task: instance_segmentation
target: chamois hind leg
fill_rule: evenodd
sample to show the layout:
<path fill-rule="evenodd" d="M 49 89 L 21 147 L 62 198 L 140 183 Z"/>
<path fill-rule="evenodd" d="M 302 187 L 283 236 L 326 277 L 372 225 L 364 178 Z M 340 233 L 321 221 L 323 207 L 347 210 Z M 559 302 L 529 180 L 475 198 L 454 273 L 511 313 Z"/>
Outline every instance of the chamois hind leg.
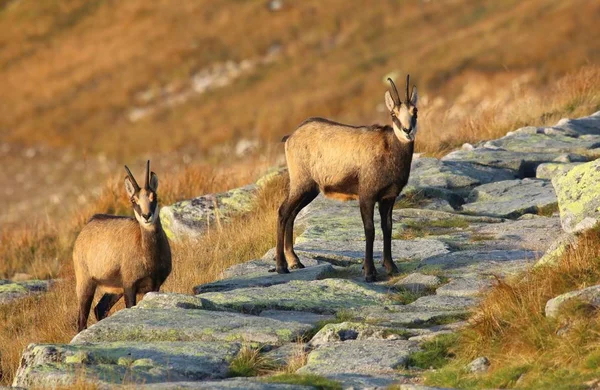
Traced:
<path fill-rule="evenodd" d="M 119 294 L 105 293 L 94 308 L 94 313 L 97 320 L 99 321 L 107 317 L 109 312 L 114 305 L 123 297 L 123 294 Z"/>
<path fill-rule="evenodd" d="M 90 279 L 83 281 L 78 281 L 76 287 L 76 293 L 78 300 L 79 305 L 78 322 L 78 333 L 87 328 L 87 322 L 93 299 L 96 287 L 96 283 Z"/>
<path fill-rule="evenodd" d="M 373 260 L 373 246 L 375 233 L 373 217 L 374 215 L 374 207 L 375 203 L 373 199 L 361 197 L 359 200 L 361 215 L 363 221 L 366 243 L 364 266 L 365 280 L 368 282 L 372 282 L 376 281 L 376 271 Z"/>
<path fill-rule="evenodd" d="M 137 293 L 135 286 L 131 286 L 124 288 L 124 293 L 126 308 L 130 308 L 136 305 Z"/>
<path fill-rule="evenodd" d="M 277 241 L 276 250 L 276 271 L 281 274 L 285 273 L 289 273 L 288 266 L 284 254 L 284 242 L 286 226 L 290 218 L 292 213 L 301 203 L 307 191 L 293 191 L 291 190 L 286 200 L 283 202 L 278 211 Z"/>
<path fill-rule="evenodd" d="M 304 265 L 300 261 L 293 249 L 293 232 L 295 219 L 300 211 L 314 200 L 318 196 L 319 192 L 316 188 L 315 190 L 311 191 L 305 193 L 297 207 L 292 212 L 285 226 L 284 248 L 285 258 L 290 269 L 304 268 Z"/>
<path fill-rule="evenodd" d="M 385 267 L 388 275 L 398 274 L 398 269 L 393 261 L 391 251 L 392 220 L 392 212 L 395 201 L 394 197 L 389 199 L 384 199 L 379 201 L 379 211 L 381 219 L 381 226 L 384 240 L 383 257 L 383 264 Z"/>

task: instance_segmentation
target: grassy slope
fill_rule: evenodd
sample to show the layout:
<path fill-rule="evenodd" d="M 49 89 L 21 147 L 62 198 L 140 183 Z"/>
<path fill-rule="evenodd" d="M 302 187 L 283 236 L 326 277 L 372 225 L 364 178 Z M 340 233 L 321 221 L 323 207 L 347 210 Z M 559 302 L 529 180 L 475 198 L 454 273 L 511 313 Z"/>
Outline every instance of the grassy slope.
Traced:
<path fill-rule="evenodd" d="M 448 108 L 456 103 L 464 107 L 455 111 L 460 120 L 485 97 L 503 104 L 512 95 L 503 95 L 519 79 L 534 90 L 557 75 L 600 60 L 600 31 L 594 26 L 600 13 L 600 3 L 583 0 L 564 2 L 542 0 L 518 1 L 473 0 L 436 2 L 392 1 L 379 2 L 332 0 L 325 5 L 318 0 L 288 1 L 283 12 L 269 13 L 263 1 L 201 0 L 185 3 L 132 1 L 46 1 L 21 0 L 8 2 L 0 14 L 0 85 L 5 85 L 0 113 L 0 130 L 4 139 L 28 144 L 40 143 L 58 146 L 76 145 L 78 149 L 120 157 L 190 147 L 207 150 L 217 143 L 232 141 L 241 135 L 256 136 L 270 142 L 289 132 L 307 116 L 328 116 L 354 123 L 388 120 L 374 108 L 382 102 L 383 76 L 390 72 L 411 72 L 423 96 L 445 96 L 447 102 L 433 108 L 423 104 L 420 148 L 435 152 L 440 140 L 456 131 L 451 120 L 440 130 Z M 216 62 L 260 57 L 275 43 L 281 43 L 283 54 L 279 60 L 227 86 L 133 124 L 125 117 L 130 108 L 139 103 L 136 94 L 151 87 L 181 87 L 193 73 Z"/>

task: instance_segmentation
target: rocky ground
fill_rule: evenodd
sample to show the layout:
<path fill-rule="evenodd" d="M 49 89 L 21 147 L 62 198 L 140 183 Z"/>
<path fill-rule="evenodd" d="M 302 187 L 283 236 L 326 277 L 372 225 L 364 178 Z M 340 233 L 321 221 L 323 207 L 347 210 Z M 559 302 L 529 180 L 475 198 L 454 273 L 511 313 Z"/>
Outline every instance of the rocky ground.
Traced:
<path fill-rule="evenodd" d="M 194 288 L 194 295 L 150 293 L 134 308 L 121 311 L 75 336 L 68 345 L 31 345 L 25 350 L 14 386 L 56 386 L 83 379 L 104 387 L 134 383 L 157 388 L 294 389 L 304 386 L 268 382 L 270 377 L 232 378 L 231 363 L 243 349 L 258 348 L 266 360 L 283 367 L 302 354 L 307 354 L 305 364 L 295 370 L 297 374 L 315 374 L 339 382 L 343 388 L 384 388 L 393 384 L 413 389 L 420 373 L 410 368 L 410 358 L 426 340 L 462 328 L 483 293 L 497 278 L 523 271 L 541 258 L 551 264 L 561 244 L 571 238 L 562 231 L 575 232 L 590 222 L 575 201 L 583 198 L 573 189 L 585 181 L 584 173 L 575 171 L 575 179 L 566 171 L 600 155 L 600 112 L 585 118 L 561 121 L 554 127 L 519 129 L 502 138 L 473 146 L 469 144 L 439 160 L 431 158 L 415 159 L 409 184 L 394 209 L 393 257 L 404 275 L 390 280 L 380 266 L 378 283 L 366 284 L 360 272 L 364 249 L 364 236 L 357 202 L 339 203 L 319 198 L 304 210 L 296 223 L 304 229 L 295 246 L 306 268 L 282 275 L 267 272 L 273 265 L 273 250 L 264 257 L 234 266 L 225 272 L 222 280 Z M 227 195 L 198 198 L 163 210 L 169 225 L 181 227 L 171 230 L 171 238 L 204 230 Z M 375 241 L 376 261 L 381 262 L 382 237 L 379 232 Z M 199 217 L 186 219 L 186 209 L 193 208 Z M 575 205 L 569 208 L 568 199 L 574 199 Z"/>

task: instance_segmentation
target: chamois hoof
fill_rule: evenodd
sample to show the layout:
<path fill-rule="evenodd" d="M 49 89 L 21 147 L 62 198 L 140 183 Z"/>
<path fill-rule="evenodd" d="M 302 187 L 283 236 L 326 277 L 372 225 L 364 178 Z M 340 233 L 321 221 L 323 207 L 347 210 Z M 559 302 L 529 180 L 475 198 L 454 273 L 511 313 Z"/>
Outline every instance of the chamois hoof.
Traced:
<path fill-rule="evenodd" d="M 367 283 L 371 283 L 376 281 L 376 274 L 371 274 L 373 275 L 367 275 L 365 276 L 365 280 Z"/>
<path fill-rule="evenodd" d="M 306 267 L 299 261 L 289 266 L 290 269 L 302 269 Z"/>
<path fill-rule="evenodd" d="M 277 273 L 280 274 L 286 274 L 290 273 L 289 269 L 286 267 L 277 267 L 276 270 Z"/>

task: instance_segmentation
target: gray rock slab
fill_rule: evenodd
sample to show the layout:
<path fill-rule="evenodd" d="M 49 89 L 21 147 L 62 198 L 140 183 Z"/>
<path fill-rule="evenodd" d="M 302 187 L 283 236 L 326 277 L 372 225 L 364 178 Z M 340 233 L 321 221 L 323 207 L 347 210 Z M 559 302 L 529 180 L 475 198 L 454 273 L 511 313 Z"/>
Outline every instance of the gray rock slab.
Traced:
<path fill-rule="evenodd" d="M 548 301 L 545 307 L 545 315 L 548 317 L 556 317 L 560 315 L 561 310 L 565 305 L 576 302 L 590 305 L 596 308 L 600 307 L 600 285 L 594 286 L 579 290 L 569 292 L 558 296 Z"/>
<path fill-rule="evenodd" d="M 108 343 L 76 345 L 42 345 L 30 344 L 25 351 L 13 383 L 16 387 L 48 387 L 67 386 L 80 379 L 97 385 L 108 384 L 121 384 L 127 381 L 141 384 L 174 381 L 194 381 L 223 378 L 227 376 L 230 362 L 240 349 L 238 343 L 210 342 L 173 342 L 153 343 L 135 342 L 121 343 L 108 342 Z"/>
<path fill-rule="evenodd" d="M 329 262 L 335 265 L 341 265 L 345 266 L 353 264 L 362 263 L 364 258 L 365 246 L 365 241 L 332 241 L 312 239 L 308 241 L 301 241 L 294 246 L 297 254 Z M 392 255 L 393 259 L 418 260 L 441 254 L 448 253 L 449 251 L 444 243 L 440 241 L 431 239 L 417 239 L 413 240 L 392 240 Z M 382 261 L 383 241 L 377 239 L 374 243 L 374 259 Z"/>
<path fill-rule="evenodd" d="M 38 293 L 46 292 L 52 285 L 55 282 L 51 280 L 31 280 L 16 282 L 8 280 L 0 280 L 0 304 L 8 303 L 16 299 L 22 298 L 28 295 Z"/>
<path fill-rule="evenodd" d="M 273 319 L 285 322 L 296 322 L 315 326 L 319 323 L 329 321 L 336 317 L 332 315 L 317 314 L 309 312 L 299 311 L 275 310 L 265 310 L 260 312 L 259 316 Z"/>
<path fill-rule="evenodd" d="M 421 306 L 401 305 L 386 305 L 382 306 L 367 307 L 350 312 L 354 317 L 353 321 L 365 321 L 377 325 L 393 328 L 416 327 L 435 324 L 439 321 L 456 317 L 455 322 L 462 319 L 457 317 L 468 315 L 468 310 L 449 310 L 427 309 Z"/>
<path fill-rule="evenodd" d="M 289 274 L 278 274 L 274 272 L 263 271 L 234 278 L 225 279 L 210 283 L 194 287 L 194 293 L 199 294 L 205 292 L 227 291 L 241 288 L 258 287 L 266 287 L 289 282 L 293 280 L 298 281 L 310 281 L 323 279 L 333 274 L 334 270 L 330 264 L 322 264 L 302 269 L 291 270 Z M 273 268 L 274 264 L 270 263 L 270 267 Z"/>
<path fill-rule="evenodd" d="M 263 356 L 271 362 L 276 365 L 281 367 L 286 366 L 295 359 L 302 357 L 309 351 L 308 345 L 304 343 L 288 343 L 278 347 L 277 347 L 263 354 Z"/>
<path fill-rule="evenodd" d="M 517 152 L 498 149 L 482 148 L 476 148 L 472 150 L 459 150 L 451 153 L 442 158 L 442 161 L 457 161 L 468 162 L 481 165 L 498 168 L 509 169 L 515 172 L 516 176 L 521 178 L 526 177 L 535 177 L 535 172 L 538 165 L 547 162 L 552 162 L 560 156 L 559 153 L 535 152 Z M 580 155 L 571 154 L 566 158 L 562 160 L 565 162 L 587 161 L 586 158 Z"/>
<path fill-rule="evenodd" d="M 506 249 L 525 249 L 543 251 L 547 250 L 552 244 L 562 233 L 561 228 L 560 219 L 557 214 L 549 217 L 528 214 L 516 220 L 506 220 L 505 222 L 494 224 L 479 224 L 472 226 L 473 237 L 484 244 L 488 241 L 494 241 L 499 243 Z"/>
<path fill-rule="evenodd" d="M 186 389 L 209 390 L 290 390 L 305 390 L 314 389 L 314 387 L 279 383 L 268 383 L 256 378 L 233 378 L 223 380 L 195 382 L 168 382 L 140 385 L 132 386 L 136 389 Z"/>
<path fill-rule="evenodd" d="M 511 180 L 487 184 L 474 188 L 469 196 L 467 204 L 463 205 L 463 210 L 470 213 L 488 215 L 498 217 L 515 218 L 527 213 L 536 213 L 542 208 L 554 205 L 558 202 L 552 185 L 549 181 L 530 179 L 524 179 L 522 180 Z"/>
<path fill-rule="evenodd" d="M 445 220 L 450 219 L 459 219 L 469 223 L 469 224 L 476 223 L 483 223 L 490 224 L 504 222 L 505 219 L 496 217 L 473 215 L 468 215 L 438 210 L 417 209 L 413 208 L 409 208 L 403 209 L 394 210 L 392 218 L 394 222 L 402 222 L 408 219 L 421 222 Z"/>
<path fill-rule="evenodd" d="M 539 165 L 536 170 L 536 178 L 541 179 L 546 179 L 550 180 L 556 176 L 561 176 L 565 174 L 573 168 L 583 163 L 562 163 L 554 162 L 552 163 L 544 163 Z"/>
<path fill-rule="evenodd" d="M 196 296 L 202 299 L 204 306 L 213 305 L 215 309 L 233 310 L 245 313 L 260 313 L 261 311 L 274 309 L 279 310 L 304 311 L 322 314 L 329 314 L 361 307 L 389 303 L 388 289 L 380 286 L 341 279 L 326 279 L 312 282 L 294 281 L 283 284 L 260 288 L 248 288 L 222 292 L 204 293 Z"/>
<path fill-rule="evenodd" d="M 342 323 L 334 323 L 328 324 L 321 328 L 309 342 L 310 346 L 315 347 L 334 342 L 342 342 L 350 340 L 398 340 L 407 339 L 416 334 L 405 328 L 392 328 L 357 322 L 344 322 Z"/>
<path fill-rule="evenodd" d="M 492 287 L 494 283 L 492 279 L 486 278 L 470 277 L 472 278 L 454 278 L 447 283 L 436 290 L 436 294 L 439 296 L 462 297 L 470 297 L 479 296 L 488 289 Z"/>
<path fill-rule="evenodd" d="M 569 233 L 563 233 L 555 239 L 552 243 L 548 248 L 544 254 L 536 263 L 534 267 L 547 266 L 551 266 L 557 264 L 562 258 L 566 251 L 570 247 L 575 247 L 577 244 L 577 238 L 575 234 Z"/>
<path fill-rule="evenodd" d="M 332 375 L 363 374 L 369 375 L 376 374 L 396 374 L 398 368 L 404 367 L 410 354 L 418 350 L 418 344 L 405 340 L 388 341 L 384 340 L 354 340 L 350 341 L 325 344 L 315 349 L 308 355 L 307 364 L 296 372 L 299 373 L 322 375 L 328 376 Z"/>
<path fill-rule="evenodd" d="M 589 116 L 573 119 L 563 118 L 554 126 L 564 129 L 570 130 L 578 134 L 583 135 L 587 134 L 594 135 L 600 135 L 600 111 L 599 111 Z"/>
<path fill-rule="evenodd" d="M 433 158 L 419 158 L 413 162 L 408 186 L 422 187 L 459 188 L 469 187 L 497 181 L 515 179 L 515 172 L 511 170 L 486 166 L 468 162 L 452 161 L 443 161 Z"/>
<path fill-rule="evenodd" d="M 151 342 L 176 341 L 238 341 L 257 342 L 277 345 L 295 340 L 313 328 L 312 324 L 294 321 L 282 321 L 266 317 L 251 316 L 237 313 L 212 311 L 189 308 L 159 308 L 136 307 L 129 309 L 124 309 L 97 323 L 75 336 L 72 343 L 77 344 L 92 342 L 138 341 Z"/>
<path fill-rule="evenodd" d="M 423 260 L 419 268 L 425 267 L 438 269 L 447 271 L 447 275 L 462 276 L 484 274 L 492 274 L 497 273 L 501 275 L 511 274 L 523 270 L 541 256 L 543 252 L 528 250 L 492 250 L 488 251 L 466 250 L 448 254 L 436 256 Z"/>
<path fill-rule="evenodd" d="M 394 284 L 395 287 L 400 287 L 410 291 L 414 293 L 419 293 L 431 288 L 435 287 L 441 283 L 441 279 L 434 275 L 427 275 L 419 273 L 411 273 Z"/>
<path fill-rule="evenodd" d="M 467 311 L 479 303 L 479 298 L 468 296 L 458 296 L 436 295 L 428 295 L 419 298 L 410 304 L 406 305 L 408 308 L 412 308 L 416 311 L 460 311 L 462 312 Z"/>
<path fill-rule="evenodd" d="M 565 132 L 567 131 L 545 131 L 533 133 L 516 132 L 498 139 L 485 142 L 483 146 L 486 148 L 499 149 L 516 152 L 536 153 L 542 151 L 549 153 L 563 153 L 584 154 L 593 149 L 600 147 L 600 137 L 592 135 L 581 135 Z M 539 129 L 544 130 L 544 128 Z"/>
<path fill-rule="evenodd" d="M 600 198 L 598 195 L 600 192 L 600 159 L 592 162 L 580 165 L 572 169 L 564 175 L 555 177 L 552 182 L 556 191 L 563 230 L 568 233 L 573 233 L 587 230 L 596 225 L 600 219 Z"/>

